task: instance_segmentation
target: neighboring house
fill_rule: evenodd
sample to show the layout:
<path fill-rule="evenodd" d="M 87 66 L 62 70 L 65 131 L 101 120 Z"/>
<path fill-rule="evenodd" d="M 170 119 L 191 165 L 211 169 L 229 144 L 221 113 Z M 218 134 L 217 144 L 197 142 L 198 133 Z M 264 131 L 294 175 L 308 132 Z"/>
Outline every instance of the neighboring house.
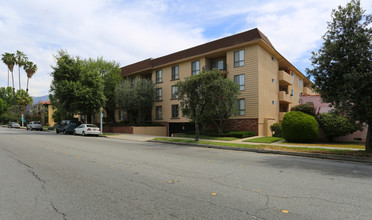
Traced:
<path fill-rule="evenodd" d="M 253 29 L 248 31 L 217 40 L 191 48 L 154 59 L 147 59 L 121 68 L 121 75 L 125 78 L 129 78 L 139 76 L 152 79 L 157 85 L 157 100 L 152 110 L 152 121 L 164 124 L 168 127 L 168 135 L 175 132 L 184 131 L 188 125 L 189 119 L 182 116 L 175 92 L 178 89 L 174 86 L 179 80 L 183 80 L 187 77 L 198 74 L 202 71 L 217 68 L 228 78 L 236 82 L 239 86 L 241 93 L 237 101 L 238 113 L 230 119 L 226 126 L 226 130 L 247 130 L 254 131 L 261 136 L 271 136 L 270 125 L 281 120 L 286 112 L 293 106 L 299 104 L 300 94 L 313 94 L 310 88 L 311 81 L 304 76 L 301 72 L 277 51 L 266 36 L 257 29 Z"/>
<path fill-rule="evenodd" d="M 52 116 L 55 111 L 55 110 L 51 104 L 51 102 L 49 101 L 40 101 L 39 104 L 42 104 L 47 110 L 47 115 L 46 115 L 42 117 L 43 119 L 42 123 L 45 125 L 48 125 L 49 127 L 53 127 L 55 124 L 54 120 Z"/>
<path fill-rule="evenodd" d="M 318 114 L 327 113 L 333 109 L 335 109 L 334 108 L 330 106 L 330 103 L 326 103 L 322 101 L 320 95 L 301 95 L 300 100 L 301 104 L 312 103 L 313 103 L 317 116 Z M 358 141 L 365 142 L 368 129 L 366 124 L 363 128 L 363 131 L 357 131 L 349 135 L 337 137 L 338 138 L 334 138 L 334 141 L 348 141 L 346 142 Z M 321 132 L 320 130 L 320 137 L 321 139 L 325 139 L 325 135 L 322 130 Z"/>

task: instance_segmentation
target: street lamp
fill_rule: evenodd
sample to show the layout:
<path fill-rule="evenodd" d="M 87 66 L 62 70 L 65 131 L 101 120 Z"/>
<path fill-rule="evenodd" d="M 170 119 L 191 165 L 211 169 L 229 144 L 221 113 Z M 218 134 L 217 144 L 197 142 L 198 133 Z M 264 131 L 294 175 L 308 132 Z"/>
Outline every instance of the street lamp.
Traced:
<path fill-rule="evenodd" d="M 103 109 L 101 106 L 100 111 L 100 133 L 102 136 L 103 132 Z"/>

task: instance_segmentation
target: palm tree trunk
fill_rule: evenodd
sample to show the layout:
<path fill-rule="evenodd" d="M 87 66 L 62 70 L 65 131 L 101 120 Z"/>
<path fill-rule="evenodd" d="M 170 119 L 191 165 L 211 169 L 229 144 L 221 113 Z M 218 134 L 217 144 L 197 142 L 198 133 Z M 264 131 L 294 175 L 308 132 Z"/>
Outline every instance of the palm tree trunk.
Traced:
<path fill-rule="evenodd" d="M 27 83 L 26 92 L 28 95 L 28 88 L 29 82 L 29 78 L 27 78 Z"/>
<path fill-rule="evenodd" d="M 9 87 L 9 67 L 8 70 L 8 76 L 7 87 Z"/>
<path fill-rule="evenodd" d="M 21 83 L 20 70 L 20 65 L 19 67 L 19 90 L 21 90 Z"/>
<path fill-rule="evenodd" d="M 12 83 L 13 97 L 13 105 L 15 105 L 15 94 L 14 79 L 14 75 L 13 71 L 11 71 L 12 75 Z"/>

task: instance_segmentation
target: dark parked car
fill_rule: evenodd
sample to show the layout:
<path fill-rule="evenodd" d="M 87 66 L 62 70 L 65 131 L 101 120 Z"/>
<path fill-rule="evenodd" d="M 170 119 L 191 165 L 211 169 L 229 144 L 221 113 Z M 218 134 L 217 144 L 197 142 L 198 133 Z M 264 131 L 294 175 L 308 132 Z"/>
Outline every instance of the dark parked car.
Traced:
<path fill-rule="evenodd" d="M 38 130 L 42 131 L 43 129 L 43 127 L 40 121 L 30 121 L 32 122 L 28 123 L 26 129 L 29 130 Z"/>
<path fill-rule="evenodd" d="M 11 122 L 8 124 L 8 128 L 20 128 L 20 124 L 16 122 Z"/>
<path fill-rule="evenodd" d="M 81 124 L 79 121 L 75 120 L 63 120 L 57 125 L 56 129 L 56 133 L 59 134 L 61 132 L 65 134 L 73 134 L 75 128 Z"/>

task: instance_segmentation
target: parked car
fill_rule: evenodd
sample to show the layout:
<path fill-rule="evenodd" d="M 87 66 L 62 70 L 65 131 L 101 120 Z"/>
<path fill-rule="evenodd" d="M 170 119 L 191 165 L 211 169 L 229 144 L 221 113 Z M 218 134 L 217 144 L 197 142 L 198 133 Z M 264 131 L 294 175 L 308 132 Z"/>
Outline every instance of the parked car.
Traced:
<path fill-rule="evenodd" d="M 43 129 L 43 127 L 40 121 L 31 121 L 31 122 L 27 124 L 26 129 L 29 130 L 38 130 L 42 131 Z"/>
<path fill-rule="evenodd" d="M 19 123 L 15 122 L 11 122 L 8 124 L 8 128 L 20 128 L 21 127 Z"/>
<path fill-rule="evenodd" d="M 73 133 L 75 128 L 79 126 L 81 123 L 79 121 L 75 120 L 63 120 L 57 125 L 56 129 L 56 133 L 59 134 L 61 132 L 65 134 L 71 134 Z"/>
<path fill-rule="evenodd" d="M 100 132 L 100 130 L 96 125 L 92 124 L 81 124 L 81 125 L 76 128 L 75 127 L 74 134 L 80 134 L 84 136 L 87 135 L 92 135 L 99 136 Z"/>

